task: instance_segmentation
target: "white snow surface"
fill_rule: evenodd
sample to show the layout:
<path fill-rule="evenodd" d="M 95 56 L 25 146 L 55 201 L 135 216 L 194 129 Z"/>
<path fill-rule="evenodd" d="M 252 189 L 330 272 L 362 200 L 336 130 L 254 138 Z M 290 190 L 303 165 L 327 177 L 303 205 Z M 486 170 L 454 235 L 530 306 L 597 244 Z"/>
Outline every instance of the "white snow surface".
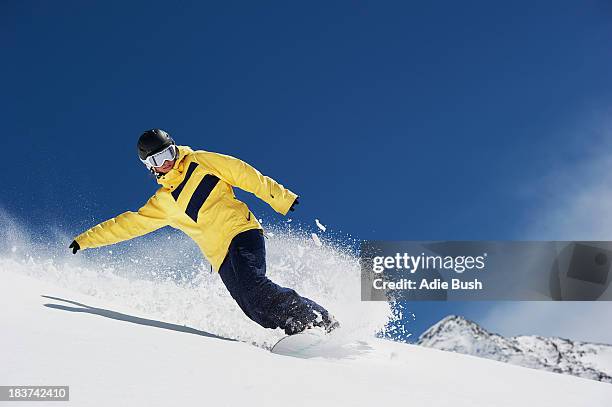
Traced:
<path fill-rule="evenodd" d="M 72 237 L 52 232 L 36 243 L 22 228 L 0 217 L 0 335 L 0 385 L 70 385 L 71 402 L 4 403 L 8 405 L 141 406 L 239 405 L 266 406 L 367 406 L 397 403 L 419 406 L 608 406 L 612 404 L 612 386 L 606 383 L 515 366 L 499 362 L 374 338 L 374 334 L 386 323 L 390 313 L 386 302 L 360 302 L 358 259 L 349 251 L 323 240 L 318 247 L 308 235 L 279 230 L 267 241 L 269 274 L 278 283 L 292 287 L 329 308 L 344 325 L 326 344 L 319 356 L 305 359 L 272 354 L 268 348 L 282 336 L 281 330 L 265 330 L 246 318 L 229 296 L 216 273 L 211 273 L 192 243 L 181 234 L 161 234 L 108 249 L 90 250 L 72 257 L 66 249 Z"/>
<path fill-rule="evenodd" d="M 200 405 L 231 406 L 241 405 L 272 406 L 368 406 L 398 403 L 420 406 L 609 406 L 612 401 L 612 386 L 604 383 L 514 366 L 489 360 L 367 337 L 342 346 L 320 358 L 304 359 L 276 355 L 263 348 L 239 341 L 232 341 L 201 331 L 193 331 L 169 321 L 165 324 L 147 313 L 33 278 L 3 267 L 0 271 L 0 322 L 2 326 L 0 384 L 70 385 L 71 406 L 137 406 Z"/>

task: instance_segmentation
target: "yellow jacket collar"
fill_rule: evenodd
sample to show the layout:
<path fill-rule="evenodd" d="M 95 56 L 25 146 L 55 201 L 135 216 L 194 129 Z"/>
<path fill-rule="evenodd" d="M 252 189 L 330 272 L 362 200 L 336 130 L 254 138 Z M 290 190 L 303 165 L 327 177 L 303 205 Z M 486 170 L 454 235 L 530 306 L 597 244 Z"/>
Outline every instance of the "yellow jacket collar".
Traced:
<path fill-rule="evenodd" d="M 159 184 L 166 188 L 170 188 L 172 186 L 176 187 L 182 180 L 184 176 L 186 156 L 192 153 L 194 151 L 188 146 L 177 146 L 178 151 L 178 155 L 173 167 L 169 172 L 156 179 Z"/>

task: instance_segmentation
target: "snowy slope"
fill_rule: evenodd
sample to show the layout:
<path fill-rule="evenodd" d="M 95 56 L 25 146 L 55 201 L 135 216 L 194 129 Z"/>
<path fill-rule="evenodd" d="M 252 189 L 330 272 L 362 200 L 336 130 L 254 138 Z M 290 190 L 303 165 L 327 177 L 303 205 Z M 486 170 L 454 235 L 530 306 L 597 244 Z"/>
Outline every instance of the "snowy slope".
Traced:
<path fill-rule="evenodd" d="M 302 359 L 274 355 L 265 349 L 244 342 L 228 340 L 209 333 L 154 319 L 143 313 L 44 281 L 0 266 L 0 324 L 2 331 L 0 338 L 0 384 L 40 384 L 71 385 L 71 406 L 128 406 L 209 405 L 220 406 L 253 405 L 278 406 L 368 406 L 395 403 L 416 406 L 609 406 L 612 402 L 612 386 L 604 383 L 514 366 L 484 359 L 370 338 L 363 338 L 328 354 L 326 358 Z"/>
<path fill-rule="evenodd" d="M 0 385 L 71 385 L 71 402 L 51 405 L 96 406 L 243 406 L 370 406 L 390 403 L 417 406 L 604 406 L 612 403 L 612 385 L 510 365 L 488 360 L 372 338 L 391 316 L 388 303 L 360 301 L 360 271 L 358 258 L 321 228 L 316 240 L 290 225 L 268 230 L 267 249 L 268 274 L 278 283 L 290 287 L 328 307 L 343 322 L 343 330 L 322 350 L 320 358 L 300 359 L 271 354 L 267 349 L 283 335 L 280 330 L 264 330 L 243 315 L 193 243 L 181 234 L 165 230 L 121 244 L 72 255 L 65 249 L 72 237 L 57 229 L 31 234 L 0 209 Z M 45 405 L 39 402 L 18 405 Z"/>
<path fill-rule="evenodd" d="M 561 373 L 612 383 L 612 346 L 608 345 L 582 342 L 559 338 L 552 338 L 537 336 L 519 336 L 507 338 L 487 331 L 477 324 L 462 317 L 451 315 L 443 319 L 431 327 L 419 337 L 418 344 L 426 347 L 455 352 L 506 362 L 521 366 Z"/>

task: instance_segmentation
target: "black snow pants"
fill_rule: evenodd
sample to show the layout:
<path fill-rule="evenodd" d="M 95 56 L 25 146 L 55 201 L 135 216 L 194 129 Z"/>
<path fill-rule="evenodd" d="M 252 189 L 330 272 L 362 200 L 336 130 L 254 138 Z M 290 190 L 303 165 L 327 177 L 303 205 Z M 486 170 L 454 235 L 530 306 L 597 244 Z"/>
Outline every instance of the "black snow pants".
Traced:
<path fill-rule="evenodd" d="M 288 335 L 300 332 L 317 320 L 328 319 L 329 315 L 327 310 L 310 299 L 301 296 L 292 289 L 279 286 L 266 277 L 265 243 L 262 229 L 253 229 L 238 234 L 233 239 L 230 245 L 228 253 L 219 270 L 220 277 L 234 299 L 249 318 L 265 328 L 283 328 Z"/>

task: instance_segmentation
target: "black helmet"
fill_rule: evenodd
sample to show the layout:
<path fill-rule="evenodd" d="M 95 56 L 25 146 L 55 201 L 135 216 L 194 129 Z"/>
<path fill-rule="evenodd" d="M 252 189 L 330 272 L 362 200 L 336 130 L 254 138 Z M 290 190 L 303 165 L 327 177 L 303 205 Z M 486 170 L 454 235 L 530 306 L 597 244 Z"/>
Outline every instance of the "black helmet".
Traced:
<path fill-rule="evenodd" d="M 137 145 L 138 154 L 141 160 L 145 160 L 149 156 L 161 151 L 171 145 L 174 145 L 175 143 L 168 133 L 160 129 L 152 129 L 144 132 L 139 139 Z"/>

